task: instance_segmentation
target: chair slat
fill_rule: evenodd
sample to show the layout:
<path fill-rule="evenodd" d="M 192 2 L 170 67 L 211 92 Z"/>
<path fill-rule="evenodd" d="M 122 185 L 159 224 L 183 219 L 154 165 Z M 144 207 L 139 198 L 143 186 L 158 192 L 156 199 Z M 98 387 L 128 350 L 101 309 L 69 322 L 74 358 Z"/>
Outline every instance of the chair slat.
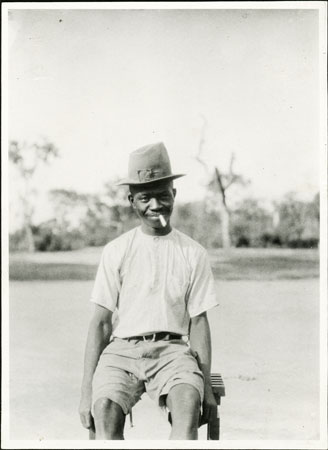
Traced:
<path fill-rule="evenodd" d="M 211 376 L 211 383 L 212 389 L 214 393 L 215 394 L 221 397 L 221 396 L 225 396 L 225 388 L 223 380 L 221 374 L 217 373 L 212 373 Z"/>

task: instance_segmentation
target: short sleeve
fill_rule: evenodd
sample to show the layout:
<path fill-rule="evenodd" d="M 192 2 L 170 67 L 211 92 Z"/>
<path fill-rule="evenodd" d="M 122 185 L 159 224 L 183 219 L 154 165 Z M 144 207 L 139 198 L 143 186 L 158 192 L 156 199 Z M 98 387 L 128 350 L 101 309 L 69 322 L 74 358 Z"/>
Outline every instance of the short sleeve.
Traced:
<path fill-rule="evenodd" d="M 211 268 L 208 256 L 204 248 L 198 252 L 194 262 L 192 266 L 191 279 L 187 306 L 189 315 L 192 318 L 218 305 L 213 274 Z"/>
<path fill-rule="evenodd" d="M 120 283 L 119 270 L 113 254 L 105 248 L 102 253 L 101 259 L 98 268 L 92 292 L 90 300 L 92 302 L 102 306 L 114 312 L 116 308 L 118 298 L 120 289 Z"/>

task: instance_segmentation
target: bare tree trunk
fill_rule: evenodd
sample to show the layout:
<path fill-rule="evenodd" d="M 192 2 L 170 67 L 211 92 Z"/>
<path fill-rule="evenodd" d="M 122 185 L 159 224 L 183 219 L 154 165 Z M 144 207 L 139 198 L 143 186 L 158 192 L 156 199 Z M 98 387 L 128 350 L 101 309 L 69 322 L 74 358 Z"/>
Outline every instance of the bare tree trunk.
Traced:
<path fill-rule="evenodd" d="M 220 210 L 221 218 L 221 227 L 222 245 L 224 249 L 228 249 L 231 247 L 230 230 L 230 217 L 229 213 L 226 208 L 225 209 L 223 205 Z"/>
<path fill-rule="evenodd" d="M 35 252 L 35 245 L 32 230 L 32 224 L 33 208 L 30 203 L 31 194 L 30 179 L 26 174 L 24 178 L 25 186 L 25 190 L 24 194 L 21 198 L 23 207 L 24 221 L 25 235 L 27 247 L 27 252 L 31 253 Z"/>
<path fill-rule="evenodd" d="M 211 182 L 216 182 L 218 190 L 220 206 L 220 210 L 219 211 L 221 219 L 221 230 L 222 244 L 223 248 L 228 249 L 231 247 L 230 230 L 230 211 L 226 199 L 226 193 L 229 187 L 234 184 L 237 183 L 245 185 L 247 182 L 243 177 L 234 173 L 233 168 L 235 157 L 233 152 L 230 159 L 229 174 L 221 174 L 216 166 L 214 176 Z M 205 140 L 205 131 L 207 124 L 207 122 L 204 116 L 202 116 L 203 124 L 201 131 L 201 135 L 198 147 L 198 152 L 195 158 L 203 167 L 208 177 L 212 177 L 208 166 L 201 156 Z"/>
<path fill-rule="evenodd" d="M 228 207 L 226 203 L 226 189 L 223 184 L 219 170 L 218 170 L 216 166 L 215 171 L 215 175 L 219 190 L 220 196 L 221 196 L 220 203 L 221 228 L 222 245 L 224 249 L 228 249 L 231 247 L 230 230 L 230 215 Z"/>
<path fill-rule="evenodd" d="M 26 224 L 25 228 L 26 236 L 27 247 L 27 251 L 31 253 L 35 252 L 35 245 L 33 236 L 32 229 L 30 224 Z"/>

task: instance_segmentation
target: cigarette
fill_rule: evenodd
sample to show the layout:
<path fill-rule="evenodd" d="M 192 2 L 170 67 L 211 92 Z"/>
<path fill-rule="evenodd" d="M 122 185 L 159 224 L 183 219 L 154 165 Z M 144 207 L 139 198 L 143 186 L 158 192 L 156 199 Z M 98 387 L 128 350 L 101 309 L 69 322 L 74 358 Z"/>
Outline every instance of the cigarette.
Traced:
<path fill-rule="evenodd" d="M 161 223 L 162 227 L 166 227 L 167 224 L 164 217 L 162 216 L 164 215 L 159 215 L 159 219 Z"/>

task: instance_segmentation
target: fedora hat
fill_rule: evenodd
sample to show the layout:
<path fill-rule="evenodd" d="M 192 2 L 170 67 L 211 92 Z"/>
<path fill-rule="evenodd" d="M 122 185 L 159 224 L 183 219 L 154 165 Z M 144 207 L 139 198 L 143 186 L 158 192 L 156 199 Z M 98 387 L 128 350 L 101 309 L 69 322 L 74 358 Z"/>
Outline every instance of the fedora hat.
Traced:
<path fill-rule="evenodd" d="M 143 185 L 164 180 L 172 180 L 184 176 L 184 174 L 172 174 L 171 166 L 168 153 L 165 145 L 161 142 L 158 143 L 150 144 L 136 150 L 130 154 L 128 169 L 128 178 L 122 180 L 117 183 L 117 185 Z"/>

